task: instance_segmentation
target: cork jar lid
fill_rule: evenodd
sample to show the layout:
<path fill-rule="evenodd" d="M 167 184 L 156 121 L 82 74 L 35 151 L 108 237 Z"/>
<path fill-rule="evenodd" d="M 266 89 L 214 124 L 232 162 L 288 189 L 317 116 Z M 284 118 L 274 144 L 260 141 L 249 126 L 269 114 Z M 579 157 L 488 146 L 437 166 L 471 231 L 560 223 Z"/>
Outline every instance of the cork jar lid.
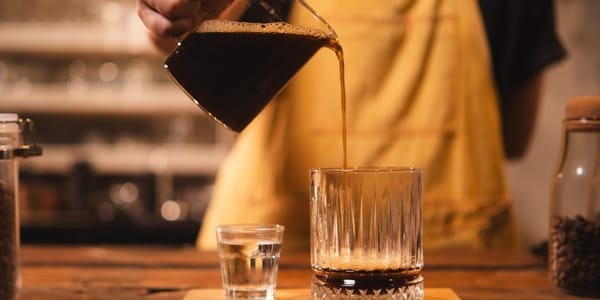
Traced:
<path fill-rule="evenodd" d="M 570 99 L 567 104 L 565 112 L 566 119 L 570 120 L 577 119 L 583 119 L 600 120 L 600 96 L 582 96 Z"/>

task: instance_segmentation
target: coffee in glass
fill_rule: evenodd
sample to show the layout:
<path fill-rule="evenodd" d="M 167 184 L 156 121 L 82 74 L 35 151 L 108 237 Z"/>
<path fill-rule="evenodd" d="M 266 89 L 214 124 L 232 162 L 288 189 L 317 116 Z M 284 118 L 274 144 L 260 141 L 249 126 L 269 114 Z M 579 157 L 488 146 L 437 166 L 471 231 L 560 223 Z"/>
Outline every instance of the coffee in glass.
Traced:
<path fill-rule="evenodd" d="M 422 241 L 422 193 L 421 170 L 412 168 L 357 168 L 353 169 L 316 169 L 311 171 L 311 265 L 314 272 L 312 283 L 312 294 L 314 299 L 354 299 L 360 296 L 372 296 L 376 299 L 423 299 L 423 277 L 419 274 L 423 266 Z"/>

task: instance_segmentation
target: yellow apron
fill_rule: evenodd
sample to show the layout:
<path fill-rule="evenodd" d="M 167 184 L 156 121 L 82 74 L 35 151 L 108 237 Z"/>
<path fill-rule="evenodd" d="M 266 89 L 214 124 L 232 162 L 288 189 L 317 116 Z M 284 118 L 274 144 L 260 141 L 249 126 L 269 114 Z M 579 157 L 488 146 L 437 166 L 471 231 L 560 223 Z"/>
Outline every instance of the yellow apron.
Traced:
<path fill-rule="evenodd" d="M 424 169 L 424 245 L 425 249 L 450 248 L 513 247 L 516 241 L 509 198 L 507 194 L 497 100 L 493 84 L 489 53 L 477 3 L 473 0 L 320 0 L 310 4 L 336 29 L 345 53 L 348 103 L 348 166 L 412 166 Z M 342 161 L 341 117 L 338 65 L 335 53 L 322 49 L 297 75 L 287 89 L 278 96 L 240 136 L 218 175 L 213 198 L 206 215 L 198 241 L 200 248 L 211 249 L 215 247 L 214 227 L 219 224 L 242 223 L 279 223 L 286 227 L 284 247 L 288 249 L 306 249 L 309 245 L 309 169 L 317 167 L 341 167 Z M 304 18 L 296 13 L 291 18 Z"/>

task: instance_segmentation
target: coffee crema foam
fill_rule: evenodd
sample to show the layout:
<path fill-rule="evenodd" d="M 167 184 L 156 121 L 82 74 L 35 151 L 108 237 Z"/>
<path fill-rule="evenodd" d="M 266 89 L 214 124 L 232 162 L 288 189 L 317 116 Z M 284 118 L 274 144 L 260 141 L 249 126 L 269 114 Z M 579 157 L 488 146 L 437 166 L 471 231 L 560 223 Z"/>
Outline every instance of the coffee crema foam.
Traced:
<path fill-rule="evenodd" d="M 295 25 L 283 22 L 265 23 L 258 23 L 240 22 L 224 20 L 207 20 L 202 23 L 196 31 L 198 33 L 238 33 L 267 34 L 279 34 L 303 36 L 311 36 L 318 39 L 330 39 L 330 37 L 322 30 Z"/>
<path fill-rule="evenodd" d="M 353 258 L 352 259 L 341 257 L 330 257 L 326 259 L 322 259 L 324 263 L 320 266 L 325 267 L 326 265 L 328 269 L 337 270 L 361 270 L 365 271 L 384 270 L 394 270 L 408 268 L 406 267 L 411 266 L 410 262 L 403 261 L 399 259 L 390 259 L 388 260 L 380 258 L 374 257 L 363 257 L 359 259 Z"/>

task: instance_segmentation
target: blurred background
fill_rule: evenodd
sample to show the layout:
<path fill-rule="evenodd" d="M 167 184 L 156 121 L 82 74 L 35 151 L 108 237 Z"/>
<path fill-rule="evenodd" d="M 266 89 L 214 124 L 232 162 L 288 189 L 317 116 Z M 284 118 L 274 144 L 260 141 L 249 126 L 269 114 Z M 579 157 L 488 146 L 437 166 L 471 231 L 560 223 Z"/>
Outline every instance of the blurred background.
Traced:
<path fill-rule="evenodd" d="M 216 170 L 229 149 L 233 135 L 210 121 L 170 80 L 163 69 L 163 58 L 150 46 L 145 29 L 136 15 L 135 0 L 90 1 L 0 0 L 0 111 L 18 113 L 35 121 L 38 139 L 44 148 L 43 157 L 21 161 L 21 207 L 22 239 L 24 243 L 193 243 L 209 200 Z"/>
<path fill-rule="evenodd" d="M 235 138 L 233 134 L 215 125 L 170 81 L 163 69 L 163 57 L 150 46 L 145 30 L 136 14 L 134 0 L 18 0 L 0 0 L 0 112 L 16 112 L 35 121 L 39 141 L 44 147 L 44 156 L 21 162 L 21 209 L 22 239 L 24 243 L 129 243 L 190 244 L 194 242 L 211 194 L 215 173 Z M 550 178 L 559 156 L 562 114 L 566 101 L 575 95 L 600 95 L 600 0 L 556 0 L 558 32 L 568 52 L 568 58 L 547 72 L 534 139 L 525 158 L 508 163 L 508 173 L 524 245 L 537 244 L 547 237 Z"/>

